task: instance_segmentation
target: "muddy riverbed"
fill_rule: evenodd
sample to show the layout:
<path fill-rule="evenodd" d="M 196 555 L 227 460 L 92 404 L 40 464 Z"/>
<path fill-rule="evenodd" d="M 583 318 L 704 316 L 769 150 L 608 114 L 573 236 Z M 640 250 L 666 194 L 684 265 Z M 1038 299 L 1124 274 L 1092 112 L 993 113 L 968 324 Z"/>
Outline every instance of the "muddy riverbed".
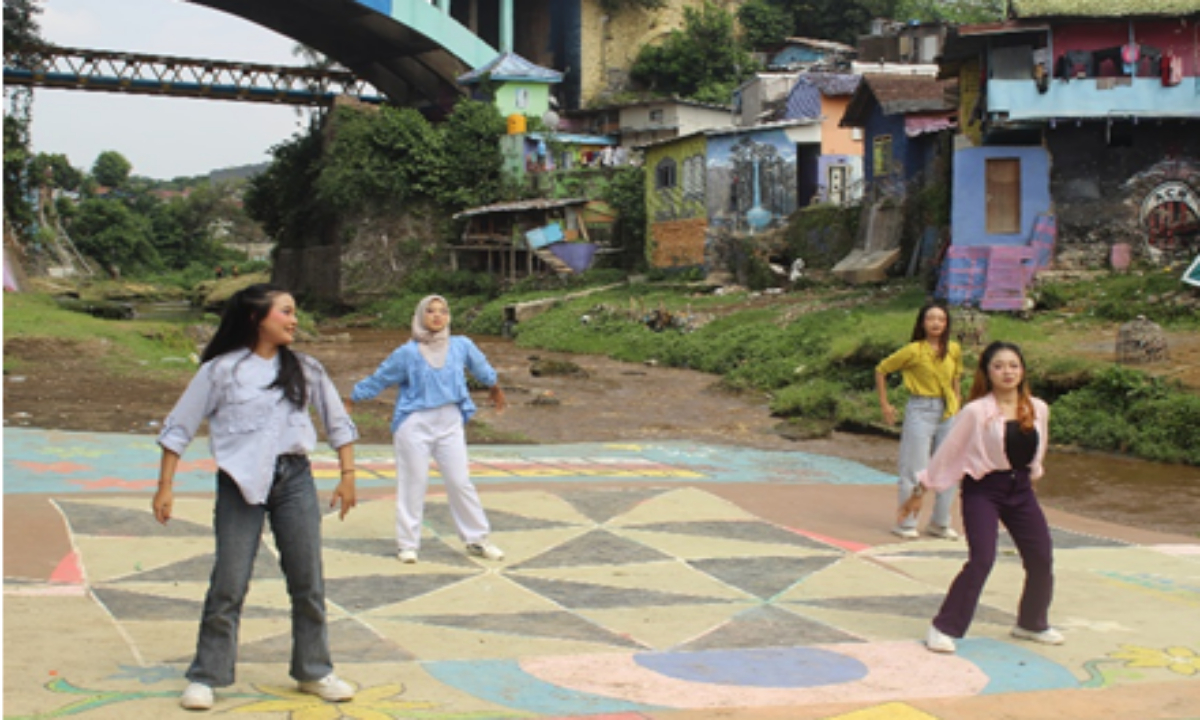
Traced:
<path fill-rule="evenodd" d="M 889 473 L 894 472 L 897 444 L 895 437 L 836 434 L 827 439 L 796 441 L 780 436 L 763 396 L 729 394 L 715 387 L 715 377 L 692 371 L 617 362 L 606 358 L 523 349 L 501 338 L 475 338 L 498 371 L 511 407 L 500 415 L 479 394 L 480 413 L 470 432 L 471 442 L 534 443 L 681 440 L 714 445 L 737 445 L 769 450 L 805 451 L 850 459 Z M 5 355 L 20 359 L 20 370 L 4 376 L 4 425 L 79 430 L 153 434 L 187 383 L 186 376 L 172 381 L 133 376 L 114 377 L 102 367 L 107 348 L 97 339 L 75 344 L 56 340 L 16 338 L 5 343 Z M 1184 534 L 1194 538 L 1200 530 L 1200 468 L 1155 464 L 1124 458 L 1059 450 L 1051 451 L 1040 493 L 1048 505 L 1091 517 L 1151 530 Z M 396 331 L 354 330 L 337 338 L 297 345 L 323 362 L 340 390 L 347 395 L 355 382 L 372 372 L 405 335 Z M 355 416 L 366 444 L 389 444 L 390 397 L 356 405 Z M 534 377 L 530 366 L 537 360 L 569 360 L 579 366 L 581 374 Z"/>

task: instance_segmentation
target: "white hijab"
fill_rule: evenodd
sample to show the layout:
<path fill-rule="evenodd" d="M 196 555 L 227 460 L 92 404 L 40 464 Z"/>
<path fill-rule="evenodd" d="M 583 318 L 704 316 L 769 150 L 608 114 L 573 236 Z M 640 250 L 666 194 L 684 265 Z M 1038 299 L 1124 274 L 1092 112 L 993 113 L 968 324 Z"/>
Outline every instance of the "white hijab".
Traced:
<path fill-rule="evenodd" d="M 411 336 L 417 343 L 418 350 L 432 367 L 439 369 L 443 367 L 448 352 L 450 336 L 450 322 L 441 330 L 435 333 L 426 328 L 423 319 L 427 308 L 432 301 L 441 301 L 448 309 L 448 304 L 442 296 L 436 295 L 430 295 L 420 301 L 414 313 L 411 326 Z"/>

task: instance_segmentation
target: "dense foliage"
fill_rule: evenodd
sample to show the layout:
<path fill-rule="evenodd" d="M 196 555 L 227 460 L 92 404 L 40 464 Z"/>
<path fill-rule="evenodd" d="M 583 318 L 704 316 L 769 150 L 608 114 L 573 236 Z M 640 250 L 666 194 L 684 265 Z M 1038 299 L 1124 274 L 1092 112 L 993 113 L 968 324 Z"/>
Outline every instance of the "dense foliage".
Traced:
<path fill-rule="evenodd" d="M 701 8 L 685 8 L 685 22 L 683 30 L 673 30 L 661 44 L 642 47 L 631 69 L 631 78 L 659 93 L 727 105 L 736 86 L 756 72 L 757 64 L 735 36 L 733 15 L 707 0 Z"/>

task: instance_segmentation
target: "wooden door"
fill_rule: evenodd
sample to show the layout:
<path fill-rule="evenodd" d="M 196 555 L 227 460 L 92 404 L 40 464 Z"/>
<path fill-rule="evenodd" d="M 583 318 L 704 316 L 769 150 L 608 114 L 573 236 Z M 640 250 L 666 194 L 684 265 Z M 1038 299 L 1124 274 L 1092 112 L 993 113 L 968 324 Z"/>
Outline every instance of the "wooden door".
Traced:
<path fill-rule="evenodd" d="M 991 234 L 1012 234 L 1019 233 L 1021 229 L 1020 203 L 1021 199 L 1020 177 L 1021 171 L 1019 158 L 994 158 L 986 160 L 986 188 L 986 233 Z"/>

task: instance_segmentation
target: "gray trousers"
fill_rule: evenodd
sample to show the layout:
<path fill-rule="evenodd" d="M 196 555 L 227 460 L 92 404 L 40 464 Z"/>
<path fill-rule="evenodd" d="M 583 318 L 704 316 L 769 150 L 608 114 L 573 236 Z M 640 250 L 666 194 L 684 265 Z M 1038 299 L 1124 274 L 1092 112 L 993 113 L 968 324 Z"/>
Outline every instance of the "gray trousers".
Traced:
<path fill-rule="evenodd" d="M 940 398 L 912 396 L 908 399 L 905 409 L 899 454 L 898 507 L 902 506 L 910 497 L 917 484 L 917 474 L 928 466 L 930 459 L 951 428 L 955 418 L 942 420 L 945 409 L 944 401 Z M 955 493 L 953 487 L 936 494 L 931 523 L 943 527 L 950 527 L 951 511 Z M 917 525 L 918 517 L 914 513 L 900 522 L 900 527 L 914 529 Z"/>
<path fill-rule="evenodd" d="M 268 514 L 291 602 L 292 618 L 292 650 L 290 675 L 298 681 L 320 680 L 333 671 L 327 636 L 321 542 L 321 512 L 308 458 L 299 455 L 279 456 L 272 487 L 265 505 L 247 505 L 236 483 L 224 472 L 218 473 L 214 523 L 216 555 L 201 620 L 195 658 L 186 673 L 186 679 L 213 687 L 233 685 L 240 617 L 261 540 L 264 521 Z"/>

